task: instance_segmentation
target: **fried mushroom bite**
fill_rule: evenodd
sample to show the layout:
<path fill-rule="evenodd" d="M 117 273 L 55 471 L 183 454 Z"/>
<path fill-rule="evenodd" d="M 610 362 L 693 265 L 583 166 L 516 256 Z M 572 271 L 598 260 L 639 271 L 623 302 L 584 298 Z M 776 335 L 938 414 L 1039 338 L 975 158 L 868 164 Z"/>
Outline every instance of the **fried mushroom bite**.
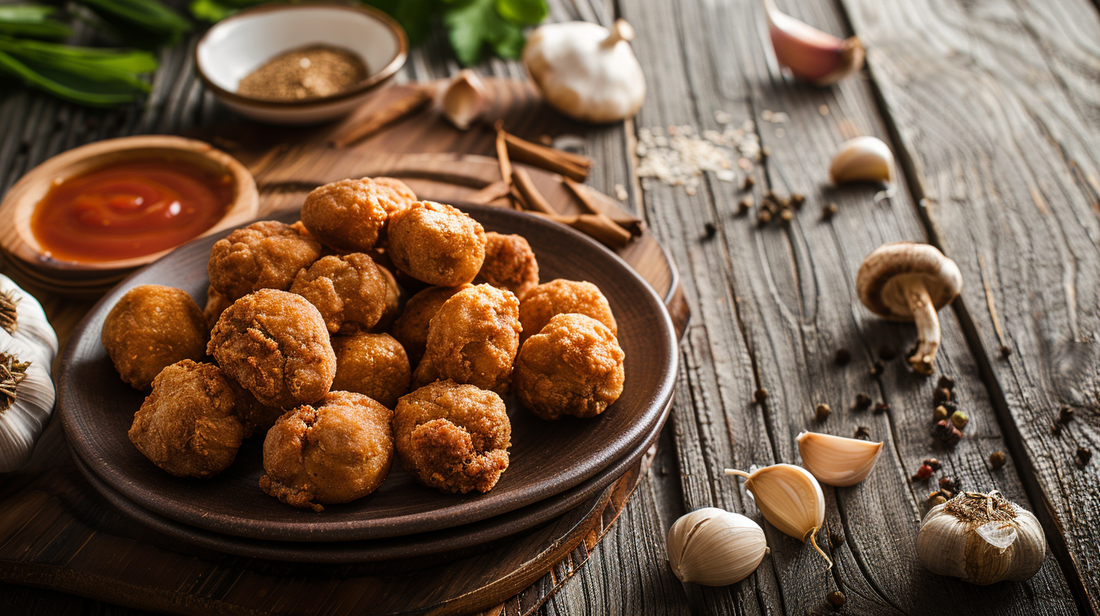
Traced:
<path fill-rule="evenodd" d="M 398 211 L 402 210 L 418 200 L 414 192 L 403 182 L 395 178 L 385 177 L 377 177 L 372 179 L 382 195 L 380 202 L 387 214 L 391 216 Z"/>
<path fill-rule="evenodd" d="M 309 231 L 311 235 L 327 246 L 344 251 L 364 252 L 373 248 L 388 217 L 388 209 L 397 208 L 395 192 L 390 188 L 382 189 L 369 178 L 342 180 L 323 185 L 312 191 L 306 198 L 301 211 L 301 221 Z"/>
<path fill-rule="evenodd" d="M 391 422 L 393 413 L 376 401 L 358 393 L 336 391 L 328 393 L 317 407 L 304 405 L 285 413 L 267 433 L 263 448 L 263 463 L 265 474 L 259 480 L 259 487 L 270 495 L 291 506 L 322 511 L 323 505 L 345 503 L 364 497 L 378 488 L 388 475 L 392 462 L 394 449 Z"/>
<path fill-rule="evenodd" d="M 492 489 L 508 466 L 511 428 L 504 403 L 497 394 L 470 385 L 458 384 L 451 381 L 440 381 L 426 386 L 401 398 L 396 407 L 394 418 L 395 447 L 401 464 L 423 484 L 450 493 L 487 492 Z"/>
<path fill-rule="evenodd" d="M 483 284 L 466 288 L 448 299 L 430 321 L 425 355 L 417 369 L 415 377 L 417 384 L 421 385 L 437 380 L 449 379 L 501 393 L 507 392 L 513 363 L 520 342 L 519 302 L 511 292 Z"/>
<path fill-rule="evenodd" d="M 527 240 L 519 235 L 508 235 L 487 231 L 484 263 L 474 280 L 474 284 L 485 283 L 511 291 L 521 301 L 528 292 L 539 284 L 539 272 L 537 260 Z"/>
<path fill-rule="evenodd" d="M 361 253 L 354 253 L 344 256 L 325 256 L 306 269 L 299 272 L 290 288 L 290 292 L 304 297 L 319 310 L 330 333 L 337 333 L 346 323 L 360 325 L 364 330 L 373 327 L 383 316 L 391 299 L 389 281 L 371 257 Z"/>
<path fill-rule="evenodd" d="M 421 281 L 437 286 L 455 286 L 473 281 L 484 261 L 486 239 L 483 227 L 465 213 L 451 206 L 433 202 L 419 201 L 392 216 L 388 228 L 389 254 L 394 263 L 400 270 Z"/>
<path fill-rule="evenodd" d="M 554 316 L 541 331 L 524 342 L 516 361 L 513 388 L 518 400 L 534 414 L 542 419 L 553 420 L 568 415 L 586 418 L 600 414 L 621 395 L 625 378 L 623 365 L 624 354 L 611 330 L 595 319 L 581 314 L 562 314 Z"/>
<path fill-rule="evenodd" d="M 617 324 L 607 300 L 598 287 L 590 282 L 557 279 L 537 286 L 524 297 L 520 307 L 520 320 L 523 328 L 522 341 L 540 332 L 555 315 L 570 313 L 583 314 L 602 322 L 612 333 L 617 335 Z"/>
<path fill-rule="evenodd" d="M 217 366 L 184 360 L 166 367 L 154 380 L 152 391 L 135 415 L 128 436 L 139 451 L 160 468 L 175 476 L 205 478 L 215 475 L 232 465 L 245 431 L 235 412 L 239 400 L 226 378 Z"/>
<path fill-rule="evenodd" d="M 276 221 L 260 221 L 238 230 L 214 244 L 208 265 L 208 273 L 211 287 L 231 302 L 253 291 L 266 288 L 282 290 L 288 289 L 300 269 L 307 267 L 321 256 L 321 246 L 315 239 L 305 236 L 292 226 Z"/>
<path fill-rule="evenodd" d="M 337 366 L 333 389 L 361 393 L 392 409 L 400 397 L 408 393 L 411 377 L 410 363 L 402 345 L 386 333 L 360 333 L 350 336 L 337 336 L 332 338 L 332 345 L 336 355 Z"/>
<path fill-rule="evenodd" d="M 208 328 L 203 312 L 187 293 L 179 289 L 158 285 L 141 285 L 130 290 L 122 296 L 108 314 L 102 326 L 101 341 L 122 379 L 136 389 L 148 390 L 156 377 L 165 367 L 185 359 L 200 361 L 204 358 Z"/>
<path fill-rule="evenodd" d="M 336 362 L 325 323 L 319 311 L 303 297 L 283 291 L 263 289 L 238 300 L 223 312 L 212 333 L 208 350 L 226 373 L 254 395 L 265 406 L 287 408 L 316 401 L 328 393 L 335 374 Z"/>

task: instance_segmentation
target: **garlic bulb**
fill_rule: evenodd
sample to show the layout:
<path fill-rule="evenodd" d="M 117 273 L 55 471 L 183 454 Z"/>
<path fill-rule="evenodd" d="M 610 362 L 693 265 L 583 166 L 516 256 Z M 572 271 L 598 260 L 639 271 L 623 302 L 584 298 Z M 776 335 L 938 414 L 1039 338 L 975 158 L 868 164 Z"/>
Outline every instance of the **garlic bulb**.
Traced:
<path fill-rule="evenodd" d="M 777 464 L 755 470 L 750 473 L 733 469 L 725 469 L 726 474 L 746 478 L 746 488 L 752 495 L 757 506 L 768 522 L 784 533 L 805 542 L 808 537 L 815 550 L 832 566 L 832 562 L 816 544 L 816 533 L 823 526 L 825 509 L 823 492 L 818 482 L 811 473 L 800 467 L 788 464 Z"/>
<path fill-rule="evenodd" d="M 629 45 L 634 36 L 633 30 L 625 20 L 619 19 L 610 30 L 596 24 L 585 22 L 567 22 L 540 26 L 528 38 L 523 54 L 523 60 L 532 78 L 549 104 L 564 114 L 578 120 L 594 123 L 607 123 L 634 116 L 644 101 L 646 86 L 642 70 Z"/>
<path fill-rule="evenodd" d="M 10 335 L 16 340 L 26 346 L 36 360 L 49 370 L 58 351 L 59 345 L 57 336 L 49 322 L 41 305 L 34 297 L 22 289 L 6 276 L 0 274 L 0 329 Z"/>
<path fill-rule="evenodd" d="M 460 130 L 468 130 L 471 125 L 482 113 L 486 104 L 486 92 L 485 87 L 475 72 L 469 69 L 462 69 L 448 84 L 442 91 L 440 103 L 446 118 Z"/>
<path fill-rule="evenodd" d="M 894 171 L 894 157 L 888 146 L 878 138 L 870 136 L 862 136 L 847 141 L 839 147 L 832 160 L 829 172 L 830 181 L 835 185 L 860 181 L 889 183 L 892 179 Z"/>
<path fill-rule="evenodd" d="M 15 471 L 29 459 L 35 443 L 47 424 L 54 405 L 55 392 L 51 378 L 46 366 L 34 359 L 35 355 L 28 346 L 13 338 L 4 331 L 0 331 L 0 473 Z"/>
<path fill-rule="evenodd" d="M 937 574 L 958 577 L 968 582 L 980 585 L 991 584 L 1002 580 L 1025 581 L 1039 571 L 1045 558 L 1046 542 L 1042 528 L 1033 514 L 1002 497 L 996 489 L 987 494 L 965 492 L 933 508 L 922 521 L 917 540 L 918 556 L 926 568 Z"/>
<path fill-rule="evenodd" d="M 860 482 L 868 475 L 873 468 L 883 444 L 862 440 L 810 432 L 803 432 L 796 437 L 804 466 L 822 483 L 839 487 L 850 486 Z"/>
<path fill-rule="evenodd" d="M 709 586 L 723 586 L 740 581 L 756 570 L 767 551 L 766 540 L 762 529 L 753 521 L 745 516 L 709 506 L 681 516 L 672 526 L 667 537 L 667 551 L 670 565 L 674 574 L 683 582 L 691 582 Z"/>
<path fill-rule="evenodd" d="M 779 11 L 772 0 L 764 0 L 770 35 L 778 62 L 799 78 L 820 85 L 828 85 L 860 69 L 864 61 L 865 51 L 857 36 L 843 39 L 816 29 Z"/>

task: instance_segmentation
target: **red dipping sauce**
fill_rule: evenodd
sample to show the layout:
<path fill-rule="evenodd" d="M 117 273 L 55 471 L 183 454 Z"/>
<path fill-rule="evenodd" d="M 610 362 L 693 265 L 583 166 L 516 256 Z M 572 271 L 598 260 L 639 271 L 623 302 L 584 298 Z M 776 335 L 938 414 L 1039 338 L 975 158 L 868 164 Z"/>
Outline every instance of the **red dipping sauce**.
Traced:
<path fill-rule="evenodd" d="M 109 165 L 66 180 L 52 187 L 35 209 L 31 223 L 32 232 L 44 251 L 59 261 L 113 261 L 143 256 L 171 248 L 198 236 L 216 224 L 225 214 L 235 195 L 232 175 L 228 173 L 218 173 L 181 160 L 132 160 Z"/>

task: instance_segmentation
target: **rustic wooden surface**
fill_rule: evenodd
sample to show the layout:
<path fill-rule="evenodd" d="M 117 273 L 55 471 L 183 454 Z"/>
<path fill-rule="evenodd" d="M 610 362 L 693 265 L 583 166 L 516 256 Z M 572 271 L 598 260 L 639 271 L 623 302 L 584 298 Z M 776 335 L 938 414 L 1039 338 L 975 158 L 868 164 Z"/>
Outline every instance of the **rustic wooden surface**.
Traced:
<path fill-rule="evenodd" d="M 609 193 L 620 183 L 643 204 L 647 223 L 678 264 L 694 320 L 683 341 L 679 392 L 654 465 L 616 525 L 579 572 L 537 611 L 541 614 L 829 614 L 824 594 L 839 588 L 849 597 L 843 612 L 858 614 L 1086 614 L 1100 612 L 1100 478 L 1096 460 L 1081 470 L 1072 461 L 1077 446 L 1100 447 L 1100 181 L 1096 74 L 1100 67 L 1100 11 L 1087 0 L 949 0 L 884 3 L 871 0 L 776 0 L 781 9 L 832 33 L 857 33 L 869 47 L 867 70 L 828 89 L 793 82 L 775 64 L 758 0 L 624 0 L 552 1 L 554 20 L 627 18 L 638 32 L 634 46 L 648 78 L 647 102 L 637 118 L 622 127 L 573 129 L 597 164 L 589 183 Z M 663 533 L 682 512 L 713 504 L 762 519 L 741 485 L 720 473 L 723 467 L 798 461 L 794 438 L 803 428 L 849 436 L 859 424 L 887 444 L 870 479 L 852 488 L 826 488 L 829 552 L 837 566 L 827 574 L 812 551 L 764 524 L 771 551 L 753 577 L 733 586 L 713 589 L 678 583 L 664 564 Z M 963 296 L 942 315 L 944 343 L 936 369 L 955 378 L 961 407 L 971 416 L 962 442 L 952 450 L 937 449 L 929 436 L 932 382 L 914 376 L 896 359 L 873 376 L 870 368 L 884 345 L 904 353 L 916 338 L 911 326 L 880 322 L 854 301 L 854 274 L 864 255 L 884 241 L 932 241 L 958 262 L 965 280 Z M 931 455 L 968 489 L 998 489 L 1040 516 L 1052 551 L 1039 574 L 1028 582 L 979 587 L 931 575 L 915 560 L 915 535 L 931 483 L 911 483 L 908 476 Z M 167 51 L 150 109 L 108 113 L 84 110 L 18 90 L 0 100 L 0 186 L 55 152 L 90 140 L 134 132 L 182 131 L 228 119 L 190 74 L 190 55 Z M 738 187 L 709 176 L 696 195 L 634 175 L 633 141 L 638 128 L 674 125 L 717 128 L 714 111 L 729 112 L 736 123 L 751 118 L 771 157 L 754 171 L 757 202 L 766 188 L 806 194 L 808 201 L 789 226 L 756 227 L 750 218 L 735 217 Z M 825 189 L 827 161 L 836 144 L 860 133 L 882 136 L 897 153 L 903 176 L 892 199 L 875 201 L 873 188 Z M 7 585 L 0 587 L 0 611 L 6 613 L 134 613 L 62 594 Z M 437 37 L 415 52 L 402 79 L 432 79 L 457 70 Z M 884 414 L 848 410 L 860 392 L 892 405 Z M 495 60 L 481 68 L 488 75 L 523 77 L 518 65 Z M 1051 419 L 1067 404 L 1077 415 L 1057 436 L 1051 432 Z M 813 407 L 823 401 L 835 410 L 823 425 L 812 420 Z M 837 348 L 850 349 L 854 360 L 842 369 L 831 362 Z M 986 456 L 1004 449 L 1009 464 L 992 472 Z M 512 615 L 531 611 L 522 595 L 501 610 Z M 833 201 L 841 210 L 832 221 L 819 221 L 822 204 Z M 771 393 L 763 405 L 752 404 L 752 392 L 762 385 Z M 718 227 L 714 238 L 704 236 L 707 221 Z M 776 111 L 788 114 L 786 122 L 768 122 Z"/>

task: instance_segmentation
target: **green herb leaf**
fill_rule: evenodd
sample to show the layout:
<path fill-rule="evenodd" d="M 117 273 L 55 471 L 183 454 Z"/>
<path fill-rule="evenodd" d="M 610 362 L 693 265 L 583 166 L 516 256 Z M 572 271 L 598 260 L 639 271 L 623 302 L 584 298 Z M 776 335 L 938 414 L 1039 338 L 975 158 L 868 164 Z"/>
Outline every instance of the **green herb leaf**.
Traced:
<path fill-rule="evenodd" d="M 55 39 L 60 40 L 68 37 L 71 33 L 69 26 L 50 17 L 57 11 L 54 7 L 41 5 L 25 4 L 21 5 L 0 5 L 0 34 L 5 34 L 37 38 Z"/>
<path fill-rule="evenodd" d="M 543 21 L 549 15 L 549 9 L 546 0 L 496 0 L 496 8 L 501 17 L 513 23 L 521 25 L 534 25 Z"/>
<path fill-rule="evenodd" d="M 522 49 L 525 40 L 521 27 L 502 18 L 497 11 L 494 0 L 473 0 L 446 10 L 443 19 L 449 31 L 450 42 L 460 63 L 467 66 L 477 64 L 481 59 L 484 48 L 489 45 L 497 55 L 508 58 L 516 57 Z"/>
<path fill-rule="evenodd" d="M 266 0 L 193 0 L 189 6 L 190 12 L 194 18 L 208 22 L 215 23 L 232 15 L 247 7 L 263 4 Z"/>
<path fill-rule="evenodd" d="M 132 102 L 151 89 L 149 84 L 138 80 L 135 75 L 100 67 L 94 70 L 66 60 L 50 59 L 30 59 L 9 54 L 6 50 L 27 51 L 19 46 L 26 42 L 9 39 L 0 41 L 0 71 L 19 77 L 27 84 L 69 101 L 92 106 L 113 106 Z M 79 55 L 79 48 L 72 48 L 64 54 L 70 60 Z M 95 54 L 95 60 L 104 60 L 102 54 Z"/>
<path fill-rule="evenodd" d="M 82 4 L 86 5 L 104 19 L 110 21 L 121 21 L 149 32 L 167 37 L 169 41 L 178 39 L 179 35 L 191 29 L 191 24 L 185 18 L 156 0 L 77 0 Z"/>

